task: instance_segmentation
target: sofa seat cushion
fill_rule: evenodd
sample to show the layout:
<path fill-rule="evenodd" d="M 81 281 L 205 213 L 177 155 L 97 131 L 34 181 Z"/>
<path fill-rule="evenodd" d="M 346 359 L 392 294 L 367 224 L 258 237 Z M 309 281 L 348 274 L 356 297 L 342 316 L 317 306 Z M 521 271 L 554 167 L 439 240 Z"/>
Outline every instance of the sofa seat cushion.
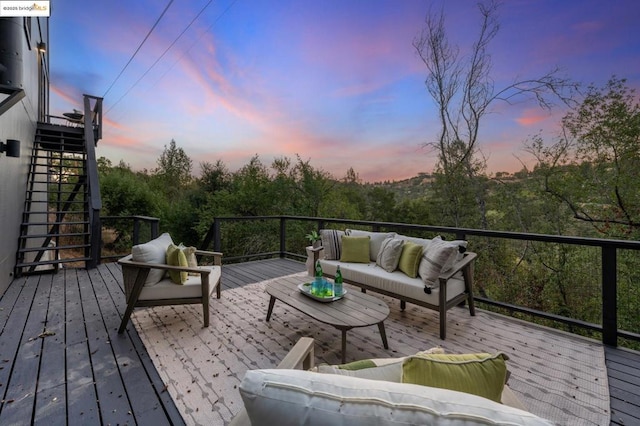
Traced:
<path fill-rule="evenodd" d="M 183 298 L 194 298 L 202 296 L 201 287 L 201 279 L 200 275 L 194 276 L 189 275 L 186 280 L 182 285 L 177 285 L 169 278 L 165 278 L 151 287 L 143 287 L 138 300 L 157 300 Z M 209 295 L 213 292 L 216 283 L 220 279 L 221 273 L 221 267 L 216 265 L 214 266 L 201 266 L 201 268 L 206 268 L 211 270 L 209 277 Z"/>
<path fill-rule="evenodd" d="M 500 404 L 485 398 L 460 392 L 412 384 L 396 383 L 330 374 L 323 374 L 300 370 L 266 369 L 267 370 L 248 370 L 239 387 L 244 404 L 252 424 L 357 425 L 370 425 L 445 424 L 450 426 L 459 425 L 547 425 L 552 424 L 528 412 Z"/>
<path fill-rule="evenodd" d="M 424 292 L 425 285 L 420 277 L 415 278 L 411 278 L 399 270 L 394 271 L 390 273 L 379 267 L 373 262 L 367 264 L 343 263 L 337 261 L 325 260 L 321 260 L 321 265 L 324 272 L 334 276 L 338 265 L 340 265 L 343 278 L 346 281 L 366 284 L 374 288 L 387 291 L 397 295 L 422 301 L 437 306 L 439 305 L 439 288 L 434 288 L 430 295 Z M 447 287 L 447 300 L 450 300 L 465 291 L 464 281 L 461 274 L 457 274 L 449 280 Z"/>

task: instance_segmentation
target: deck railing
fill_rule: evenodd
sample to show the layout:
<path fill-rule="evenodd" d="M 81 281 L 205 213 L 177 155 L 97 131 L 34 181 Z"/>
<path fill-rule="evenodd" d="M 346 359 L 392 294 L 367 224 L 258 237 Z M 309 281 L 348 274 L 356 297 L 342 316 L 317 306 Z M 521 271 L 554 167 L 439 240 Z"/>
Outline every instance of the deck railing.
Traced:
<path fill-rule="evenodd" d="M 131 226 L 130 241 L 128 238 L 124 245 L 126 248 L 121 251 L 113 252 L 114 249 L 118 251 L 118 247 L 112 248 L 109 254 L 105 254 L 105 244 L 103 240 L 102 232 L 99 234 L 101 239 L 98 245 L 100 252 L 100 259 L 108 261 L 120 258 L 130 254 L 130 247 L 137 244 L 143 243 L 155 238 L 159 235 L 159 218 L 143 216 L 101 216 L 101 222 L 104 226 L 103 231 L 110 229 L 114 229 L 117 222 L 126 224 L 126 227 Z"/>
<path fill-rule="evenodd" d="M 640 242 L 498 231 L 410 224 L 293 216 L 261 216 L 257 217 L 219 217 L 215 219 L 201 246 L 225 253 L 224 262 L 279 256 L 306 259 L 304 235 L 312 229 L 355 227 L 375 231 L 395 231 L 399 233 L 411 233 L 421 236 L 440 234 L 470 241 L 471 249 L 479 253 L 476 275 L 482 272 L 483 262 L 498 254 L 490 248 L 496 247 L 505 242 L 522 245 L 524 251 L 535 250 L 543 246 L 558 248 L 558 252 L 565 253 L 571 247 L 589 251 L 584 266 L 586 279 L 599 281 L 600 294 L 587 296 L 599 301 L 601 313 L 601 323 L 597 324 L 557 313 L 546 312 L 535 308 L 516 304 L 509 300 L 496 300 L 476 290 L 476 301 L 508 312 L 532 316 L 548 322 L 562 324 L 570 331 L 580 329 L 601 334 L 602 342 L 608 345 L 617 346 L 620 338 L 640 343 L 640 296 L 640 279 L 633 267 L 625 268 L 625 287 L 630 289 L 626 292 L 619 291 L 620 278 L 618 272 L 622 265 L 618 255 L 622 252 L 633 255 L 628 263 L 625 255 L 625 264 L 640 265 Z M 631 300 L 632 306 L 625 305 L 625 309 L 636 312 L 635 320 L 625 325 L 626 330 L 620 327 L 617 313 L 622 303 L 627 303 L 627 299 Z M 561 286 L 572 285 L 579 277 L 565 277 L 567 282 L 559 282 Z M 255 237 L 257 232 L 267 232 L 267 239 Z M 512 259 L 509 261 L 521 263 L 525 255 L 520 259 Z M 245 229 L 237 229 L 237 224 L 242 224 Z M 542 265 L 551 271 L 551 265 Z M 562 274 L 557 275 L 562 281 Z"/>

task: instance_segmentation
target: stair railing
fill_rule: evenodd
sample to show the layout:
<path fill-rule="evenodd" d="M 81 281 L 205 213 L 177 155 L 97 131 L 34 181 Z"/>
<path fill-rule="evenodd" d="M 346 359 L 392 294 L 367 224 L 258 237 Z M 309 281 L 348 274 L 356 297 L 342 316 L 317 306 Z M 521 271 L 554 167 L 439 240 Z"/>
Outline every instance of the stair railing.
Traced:
<path fill-rule="evenodd" d="M 102 205 L 99 183 L 98 170 L 95 149 L 98 141 L 102 136 L 102 98 L 84 94 L 84 132 L 87 156 L 87 170 L 89 193 L 89 212 L 90 244 L 87 255 L 90 260 L 86 263 L 87 269 L 95 268 L 100 263 L 101 253 L 101 225 L 100 212 Z M 96 102 L 92 109 L 91 102 L 93 100 Z"/>

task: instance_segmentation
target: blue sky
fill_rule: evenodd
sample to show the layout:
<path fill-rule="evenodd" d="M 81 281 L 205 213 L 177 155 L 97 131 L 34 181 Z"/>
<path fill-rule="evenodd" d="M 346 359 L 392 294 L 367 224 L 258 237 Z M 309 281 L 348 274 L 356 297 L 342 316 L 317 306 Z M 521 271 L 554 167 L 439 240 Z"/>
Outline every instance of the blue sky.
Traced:
<path fill-rule="evenodd" d="M 194 162 L 194 174 L 198 174 L 200 162 L 222 160 L 230 170 L 236 170 L 257 154 L 266 165 L 277 157 L 300 157 L 340 178 L 352 166 L 364 181 L 403 179 L 434 170 L 435 154 L 423 146 L 434 139 L 439 131 L 435 107 L 424 86 L 426 71 L 411 44 L 419 33 L 430 5 L 445 12 L 451 39 L 460 45 L 462 54 L 471 45 L 480 23 L 475 1 L 351 0 L 346 1 L 268 0 L 174 1 L 122 76 L 116 78 L 170 1 L 110 1 L 52 0 L 50 52 L 52 91 L 51 113 L 55 115 L 80 107 L 83 93 L 105 97 L 105 128 L 97 153 L 117 163 L 122 159 L 136 169 L 153 169 L 164 147 L 174 138 Z M 640 88 L 640 3 L 635 0 L 508 0 L 499 8 L 500 31 L 490 46 L 496 88 L 518 79 L 539 76 L 558 66 L 563 75 L 585 84 L 604 85 L 612 75 L 628 79 L 629 86 Z M 489 172 L 520 170 L 523 163 L 532 165 L 522 147 L 527 137 L 540 132 L 551 139 L 564 110 L 544 111 L 529 102 L 513 105 L 497 104 L 481 126 L 480 147 L 487 158 Z M 202 14 L 188 27 L 202 9 Z"/>

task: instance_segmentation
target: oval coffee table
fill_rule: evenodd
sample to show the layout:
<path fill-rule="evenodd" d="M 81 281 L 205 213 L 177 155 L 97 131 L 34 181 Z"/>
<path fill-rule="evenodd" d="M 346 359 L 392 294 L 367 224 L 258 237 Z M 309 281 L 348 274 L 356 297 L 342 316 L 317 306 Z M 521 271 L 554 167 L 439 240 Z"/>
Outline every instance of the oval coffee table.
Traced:
<path fill-rule="evenodd" d="M 279 280 L 275 280 L 267 284 L 265 290 L 270 296 L 266 321 L 270 320 L 275 301 L 278 300 L 320 322 L 334 327 L 342 331 L 342 363 L 346 363 L 346 332 L 352 328 L 378 325 L 384 348 L 389 349 L 384 326 L 384 321 L 389 315 L 389 307 L 381 300 L 368 294 L 353 290 L 346 293 L 344 297 L 338 300 L 326 303 L 315 300 L 301 293 L 297 286 L 305 281 L 299 277 L 285 277 Z"/>

